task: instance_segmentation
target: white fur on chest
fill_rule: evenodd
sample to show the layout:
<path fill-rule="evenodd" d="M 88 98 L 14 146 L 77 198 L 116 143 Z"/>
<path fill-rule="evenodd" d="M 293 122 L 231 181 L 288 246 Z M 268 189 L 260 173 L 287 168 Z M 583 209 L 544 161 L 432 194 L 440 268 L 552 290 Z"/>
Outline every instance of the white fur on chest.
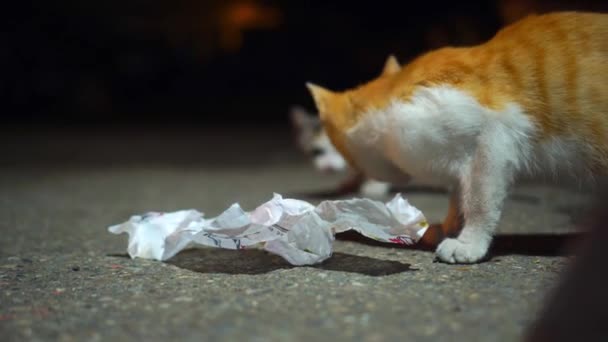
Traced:
<path fill-rule="evenodd" d="M 386 108 L 367 113 L 361 121 L 348 132 L 348 147 L 353 157 L 365 172 L 378 179 L 387 179 L 384 174 L 393 174 L 395 168 L 426 183 L 435 184 L 444 184 L 453 182 L 465 172 L 480 145 L 489 148 L 493 157 L 505 160 L 519 170 L 528 168 L 528 161 L 532 154 L 531 137 L 535 132 L 535 126 L 517 105 L 512 105 L 500 112 L 493 111 L 480 105 L 473 97 L 455 88 L 442 86 L 431 88 L 422 88 L 415 92 L 408 102 L 395 101 Z M 488 159 L 488 167 L 492 166 L 492 161 Z"/>

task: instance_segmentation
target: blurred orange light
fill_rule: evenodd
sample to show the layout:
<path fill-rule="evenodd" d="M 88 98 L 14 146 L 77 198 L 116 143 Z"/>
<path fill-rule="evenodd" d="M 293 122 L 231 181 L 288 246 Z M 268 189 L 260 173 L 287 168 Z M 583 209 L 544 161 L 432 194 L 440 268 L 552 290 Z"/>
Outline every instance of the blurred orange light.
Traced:
<path fill-rule="evenodd" d="M 281 18 L 281 14 L 279 10 L 275 8 L 262 6 L 252 1 L 241 1 L 228 5 L 220 22 L 221 38 L 221 45 L 226 50 L 233 51 L 237 50 L 242 46 L 243 36 L 243 31 L 254 29 L 271 29 L 276 27 L 280 24 Z"/>

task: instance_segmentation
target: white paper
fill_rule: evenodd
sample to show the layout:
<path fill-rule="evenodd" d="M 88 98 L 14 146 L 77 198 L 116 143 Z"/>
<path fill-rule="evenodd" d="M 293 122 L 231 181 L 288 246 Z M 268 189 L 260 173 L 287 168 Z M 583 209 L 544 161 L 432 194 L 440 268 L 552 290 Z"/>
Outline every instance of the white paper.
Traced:
<path fill-rule="evenodd" d="M 398 194 L 387 203 L 366 199 L 324 201 L 316 207 L 307 202 L 294 199 L 283 199 L 281 195 L 274 194 L 273 198 L 250 212 L 244 211 L 238 203 L 234 204 L 217 217 L 206 219 L 202 213 L 192 209 L 168 213 L 150 212 L 143 215 L 132 216 L 129 221 L 107 228 L 113 234 L 129 233 L 128 252 L 131 257 L 161 260 L 167 260 L 186 248 L 199 245 L 231 249 L 242 249 L 258 245 L 269 252 L 279 255 L 294 265 L 308 265 L 321 262 L 330 257 L 335 234 L 352 229 L 370 238 L 380 241 L 401 244 L 414 244 L 422 237 L 428 226 L 425 216 Z"/>

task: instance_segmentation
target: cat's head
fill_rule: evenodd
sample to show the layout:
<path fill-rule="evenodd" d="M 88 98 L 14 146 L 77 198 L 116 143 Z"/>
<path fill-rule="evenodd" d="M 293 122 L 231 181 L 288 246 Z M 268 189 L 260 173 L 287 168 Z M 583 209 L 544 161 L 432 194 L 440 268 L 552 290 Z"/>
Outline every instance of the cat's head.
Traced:
<path fill-rule="evenodd" d="M 308 112 L 303 108 L 295 105 L 290 111 L 290 119 L 294 129 L 297 145 L 305 154 L 311 158 L 316 169 L 323 172 L 337 172 L 344 171 L 347 167 L 347 163 L 333 145 L 324 130 L 318 116 Z"/>
<path fill-rule="evenodd" d="M 364 115 L 367 111 L 374 109 L 382 108 L 388 104 L 395 80 L 394 76 L 402 69 L 395 57 L 391 54 L 386 61 L 381 75 L 377 78 L 359 87 L 341 92 L 334 92 L 311 83 L 307 83 L 316 105 L 322 126 L 330 140 L 335 147 L 348 163 L 355 166 L 351 157 L 346 147 L 346 139 L 345 132 L 356 124 L 358 119 Z"/>

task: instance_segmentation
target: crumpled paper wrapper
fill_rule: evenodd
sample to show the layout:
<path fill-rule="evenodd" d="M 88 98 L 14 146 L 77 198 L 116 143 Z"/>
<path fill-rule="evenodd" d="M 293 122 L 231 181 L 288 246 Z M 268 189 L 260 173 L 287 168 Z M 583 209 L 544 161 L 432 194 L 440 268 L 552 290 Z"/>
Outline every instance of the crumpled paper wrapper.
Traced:
<path fill-rule="evenodd" d="M 109 232 L 116 234 L 126 233 L 129 235 L 128 252 L 131 257 L 161 260 L 167 260 L 184 249 L 198 245 L 232 249 L 241 249 L 258 246 L 271 253 L 279 255 L 293 265 L 307 265 L 319 263 L 331 257 L 334 234 L 350 230 L 354 230 L 365 236 L 379 241 L 407 245 L 414 244 L 421 238 L 429 225 L 421 211 L 411 205 L 399 194 L 387 203 L 366 199 L 358 199 L 325 201 L 316 206 L 304 201 L 293 199 L 285 199 L 280 195 L 274 194 L 273 198 L 250 212 L 244 211 L 237 202 L 217 217 L 206 219 L 202 213 L 192 209 L 168 213 L 158 212 L 150 212 L 143 215 L 132 216 L 129 221 L 108 228 Z"/>

